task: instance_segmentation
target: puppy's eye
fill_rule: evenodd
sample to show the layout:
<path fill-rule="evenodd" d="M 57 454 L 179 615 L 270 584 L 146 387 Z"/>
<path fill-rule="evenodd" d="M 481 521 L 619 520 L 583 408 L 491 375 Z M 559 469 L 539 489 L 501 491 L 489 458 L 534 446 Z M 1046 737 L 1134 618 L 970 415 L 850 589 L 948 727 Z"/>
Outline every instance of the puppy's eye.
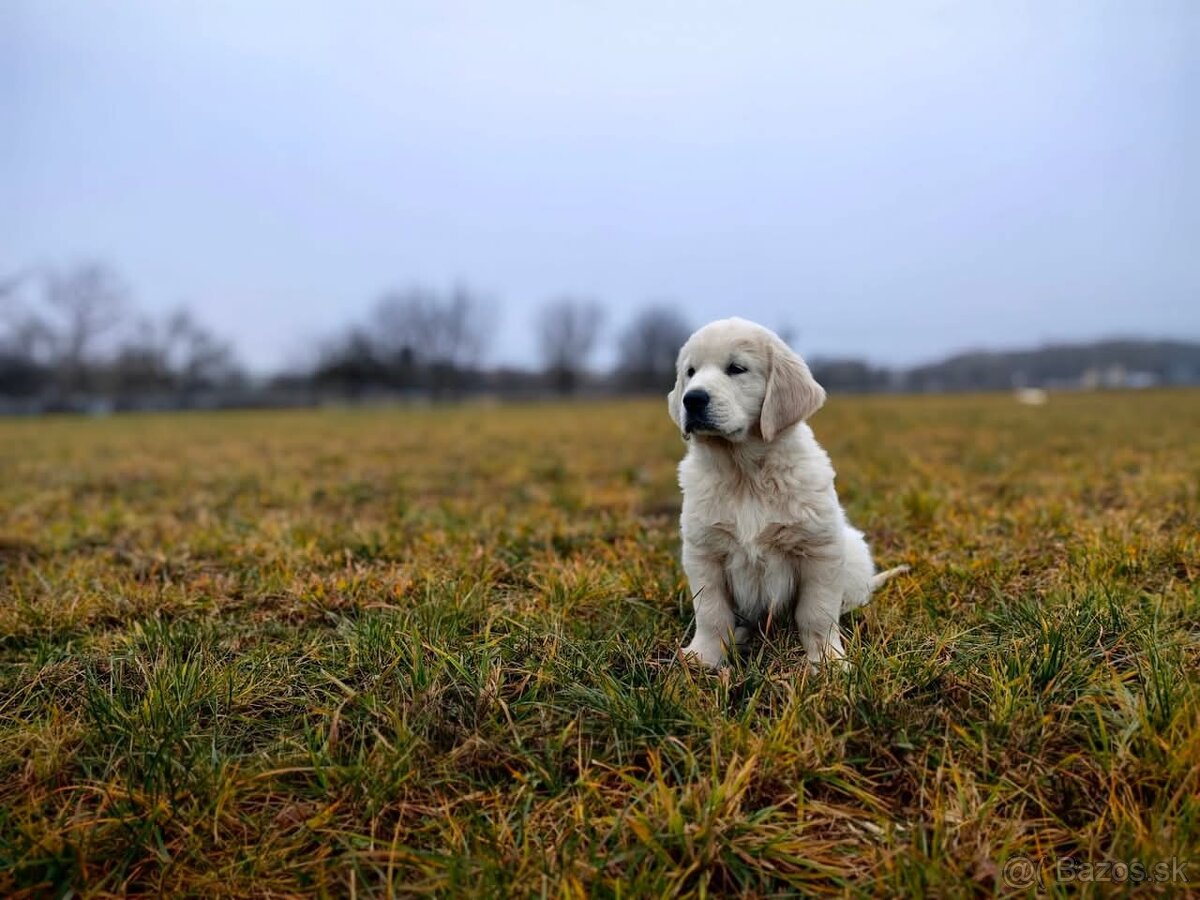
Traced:
<path fill-rule="evenodd" d="M 736 363 L 730 363 L 727 367 L 726 372 L 728 375 L 733 376 L 739 375 L 744 373 L 748 370 L 743 366 Z"/>
<path fill-rule="evenodd" d="M 686 373 L 688 378 L 694 377 L 695 372 L 695 367 L 689 367 Z"/>

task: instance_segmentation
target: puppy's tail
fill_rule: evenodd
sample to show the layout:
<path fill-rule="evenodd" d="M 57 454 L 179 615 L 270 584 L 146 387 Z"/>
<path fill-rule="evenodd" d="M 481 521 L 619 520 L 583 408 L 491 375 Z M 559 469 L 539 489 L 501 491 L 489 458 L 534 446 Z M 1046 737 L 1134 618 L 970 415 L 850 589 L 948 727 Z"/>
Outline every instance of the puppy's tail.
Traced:
<path fill-rule="evenodd" d="M 903 573 L 910 571 L 909 565 L 900 565 L 879 573 L 873 576 L 870 583 L 871 591 L 875 591 L 892 578 Z"/>

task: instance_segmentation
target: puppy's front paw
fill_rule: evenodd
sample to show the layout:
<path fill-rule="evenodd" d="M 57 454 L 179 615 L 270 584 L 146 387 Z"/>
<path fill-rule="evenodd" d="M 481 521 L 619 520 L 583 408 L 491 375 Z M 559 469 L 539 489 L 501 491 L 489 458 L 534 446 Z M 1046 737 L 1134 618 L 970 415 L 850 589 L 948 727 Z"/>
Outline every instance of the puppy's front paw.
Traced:
<path fill-rule="evenodd" d="M 845 655 L 844 649 L 840 645 L 825 644 L 818 651 L 806 650 L 807 664 L 809 671 L 814 674 L 822 670 L 833 673 L 844 672 L 850 668 L 850 664 Z"/>
<path fill-rule="evenodd" d="M 825 667 L 835 671 L 845 667 L 845 651 L 840 633 L 836 626 L 829 628 L 819 628 L 805 627 L 805 623 L 800 623 L 800 636 L 810 669 Z"/>
<path fill-rule="evenodd" d="M 713 642 L 703 640 L 698 637 L 692 640 L 689 644 L 680 651 L 680 657 L 686 661 L 694 661 L 711 670 L 719 669 L 725 661 L 725 655 L 724 648 L 720 641 Z"/>

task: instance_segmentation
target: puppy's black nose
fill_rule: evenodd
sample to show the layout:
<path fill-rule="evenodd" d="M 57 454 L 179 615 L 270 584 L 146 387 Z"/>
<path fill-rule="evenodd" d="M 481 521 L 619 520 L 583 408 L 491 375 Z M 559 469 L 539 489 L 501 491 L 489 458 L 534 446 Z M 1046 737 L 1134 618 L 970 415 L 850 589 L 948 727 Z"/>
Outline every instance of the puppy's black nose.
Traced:
<path fill-rule="evenodd" d="M 687 412 L 693 415 L 697 415 L 705 411 L 710 399 L 708 392 L 701 389 L 696 389 L 686 392 L 683 398 L 683 404 Z"/>

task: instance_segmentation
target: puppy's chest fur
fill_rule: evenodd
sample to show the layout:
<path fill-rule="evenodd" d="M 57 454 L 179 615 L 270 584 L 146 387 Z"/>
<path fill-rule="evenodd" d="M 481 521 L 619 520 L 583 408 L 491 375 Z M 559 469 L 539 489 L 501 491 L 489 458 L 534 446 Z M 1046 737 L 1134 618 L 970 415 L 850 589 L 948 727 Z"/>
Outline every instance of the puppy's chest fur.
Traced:
<path fill-rule="evenodd" d="M 795 484 L 784 485 L 769 481 L 757 484 L 718 478 L 700 480 L 700 484 L 684 489 L 684 540 L 721 563 L 729 592 L 740 616 L 756 621 L 770 612 L 778 616 L 791 608 L 798 591 L 800 560 L 815 547 L 826 542 L 829 529 L 822 513 L 819 495 L 809 496 Z"/>

